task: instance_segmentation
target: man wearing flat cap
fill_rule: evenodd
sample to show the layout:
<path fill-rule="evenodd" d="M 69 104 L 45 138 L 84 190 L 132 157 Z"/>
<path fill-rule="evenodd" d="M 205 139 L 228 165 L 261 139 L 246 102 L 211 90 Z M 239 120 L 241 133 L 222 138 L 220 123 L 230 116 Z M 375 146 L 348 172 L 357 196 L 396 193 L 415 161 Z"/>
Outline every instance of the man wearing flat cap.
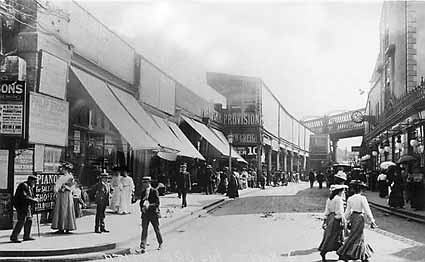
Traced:
<path fill-rule="evenodd" d="M 144 253 L 145 251 L 147 240 L 149 223 L 151 223 L 155 232 L 159 246 L 158 245 L 158 250 L 160 250 L 163 242 L 159 227 L 159 220 L 160 216 L 159 205 L 160 205 L 159 194 L 157 190 L 151 186 L 151 177 L 146 176 L 142 178 L 142 198 L 139 203 L 141 210 L 142 216 L 142 231 L 140 249 L 141 247 L 141 253 Z"/>
<path fill-rule="evenodd" d="M 39 201 L 34 197 L 34 187 L 37 181 L 37 177 L 35 173 L 33 175 L 29 175 L 26 181 L 19 184 L 16 190 L 14 198 L 13 203 L 17 212 L 17 218 L 18 220 L 14 228 L 10 237 L 10 240 L 15 243 L 19 243 L 21 242 L 18 238 L 23 226 L 24 228 L 24 233 L 23 240 L 26 241 L 34 240 L 30 235 L 31 231 L 32 221 L 32 209 L 34 204 Z"/>

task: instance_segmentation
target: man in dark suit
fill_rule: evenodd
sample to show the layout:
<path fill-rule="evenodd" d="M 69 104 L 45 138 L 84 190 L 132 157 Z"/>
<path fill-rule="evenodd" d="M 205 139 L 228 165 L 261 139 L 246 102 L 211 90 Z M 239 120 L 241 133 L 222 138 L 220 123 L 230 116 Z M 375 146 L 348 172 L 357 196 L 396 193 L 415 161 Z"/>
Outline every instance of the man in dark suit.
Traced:
<path fill-rule="evenodd" d="M 186 163 L 182 163 L 180 167 L 180 170 L 179 174 L 177 178 L 177 185 L 178 189 L 181 194 L 182 198 L 182 208 L 187 207 L 187 203 L 186 199 L 187 191 L 188 193 L 191 189 L 190 173 L 186 171 L 187 167 Z"/>
<path fill-rule="evenodd" d="M 15 243 L 20 243 L 21 241 L 17 238 L 24 226 L 24 233 L 23 240 L 26 241 L 35 240 L 30 236 L 32 223 L 32 209 L 33 205 L 39 201 L 34 198 L 34 194 L 33 190 L 37 180 L 37 176 L 34 174 L 28 176 L 27 181 L 20 183 L 17 188 L 15 194 L 13 202 L 17 213 L 17 218 L 18 220 L 14 228 L 10 237 L 10 240 Z"/>
<path fill-rule="evenodd" d="M 141 253 L 145 252 L 146 245 L 148 233 L 148 229 L 149 223 L 151 223 L 155 232 L 158 243 L 159 244 L 158 249 L 159 250 L 161 249 L 163 241 L 160 231 L 159 226 L 159 220 L 160 214 L 159 207 L 160 203 L 158 191 L 150 185 L 151 181 L 151 177 L 142 177 L 142 198 L 139 204 L 141 209 L 142 217 L 142 231 L 140 249 L 141 247 Z"/>
<path fill-rule="evenodd" d="M 109 231 L 105 229 L 105 224 L 104 220 L 106 215 L 105 214 L 106 207 L 110 204 L 109 203 L 110 187 L 107 181 L 108 175 L 107 173 L 102 173 L 100 176 L 100 181 L 94 186 L 95 192 L 95 202 L 97 206 L 96 210 L 95 225 L 95 232 L 97 233 L 101 233 L 103 232 L 108 233 Z"/>

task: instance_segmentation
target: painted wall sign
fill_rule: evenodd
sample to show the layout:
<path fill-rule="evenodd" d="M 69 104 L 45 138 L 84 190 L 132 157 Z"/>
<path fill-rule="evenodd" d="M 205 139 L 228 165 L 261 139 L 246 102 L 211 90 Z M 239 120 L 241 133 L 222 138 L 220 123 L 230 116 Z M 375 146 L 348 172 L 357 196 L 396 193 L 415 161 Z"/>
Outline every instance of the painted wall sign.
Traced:
<path fill-rule="evenodd" d="M 236 144 L 258 144 L 259 140 L 258 139 L 258 134 L 254 133 L 233 133 L 234 141 L 233 143 Z"/>
<path fill-rule="evenodd" d="M 256 126 L 260 125 L 260 116 L 258 113 L 250 112 L 224 112 L 223 115 L 223 124 L 226 125 L 250 126 Z"/>
<path fill-rule="evenodd" d="M 0 83 L 0 134 L 2 135 L 23 136 L 24 132 L 25 116 L 26 86 L 24 81 L 20 81 L 2 80 Z"/>
<path fill-rule="evenodd" d="M 53 98 L 44 95 L 31 92 L 30 95 L 29 130 L 29 142 L 32 143 L 62 146 L 66 146 L 68 135 L 68 118 L 69 106 L 68 102 Z"/>

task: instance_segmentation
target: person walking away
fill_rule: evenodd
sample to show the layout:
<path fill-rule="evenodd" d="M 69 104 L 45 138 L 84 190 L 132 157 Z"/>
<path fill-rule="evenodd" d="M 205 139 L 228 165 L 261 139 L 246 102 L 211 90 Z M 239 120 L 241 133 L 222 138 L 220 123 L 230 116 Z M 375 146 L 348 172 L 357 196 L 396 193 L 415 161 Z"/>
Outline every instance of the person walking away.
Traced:
<path fill-rule="evenodd" d="M 390 207 L 399 208 L 403 208 L 404 206 L 404 182 L 401 175 L 401 171 L 399 167 L 397 166 L 392 166 L 388 168 L 388 177 L 392 177 L 391 190 L 388 203 Z"/>
<path fill-rule="evenodd" d="M 112 170 L 111 187 L 111 191 L 112 195 L 111 200 L 110 207 L 114 213 L 118 213 L 120 208 L 122 192 L 122 187 L 121 178 L 122 180 L 121 173 L 121 168 L 115 166 Z"/>
<path fill-rule="evenodd" d="M 190 175 L 188 171 L 187 173 L 187 165 L 188 164 L 184 163 L 182 165 L 181 163 L 179 175 L 177 179 L 177 183 L 178 191 L 180 192 L 182 200 L 182 208 L 187 207 L 187 199 L 186 201 L 187 194 L 190 190 L 191 192 L 191 184 Z"/>
<path fill-rule="evenodd" d="M 142 198 L 139 204 L 141 209 L 142 225 L 142 231 L 140 249 L 141 247 L 141 253 L 145 253 L 146 244 L 147 244 L 148 229 L 149 223 L 151 223 L 155 232 L 157 240 L 159 245 L 157 250 L 160 250 L 162 246 L 163 240 L 160 232 L 159 225 L 160 212 L 159 208 L 160 204 L 159 195 L 156 189 L 151 186 L 151 177 L 142 177 Z"/>
<path fill-rule="evenodd" d="M 341 247 L 343 243 L 343 225 L 345 224 L 344 211 L 344 206 L 342 198 L 342 192 L 348 187 L 345 185 L 332 185 L 330 195 L 326 202 L 326 205 L 324 215 L 324 219 L 322 227 L 324 230 L 323 237 L 318 249 L 322 258 L 322 261 L 326 261 L 326 253 L 333 251 L 337 251 Z"/>
<path fill-rule="evenodd" d="M 13 200 L 13 204 L 17 212 L 17 221 L 10 237 L 10 241 L 16 243 L 21 243 L 18 237 L 23 227 L 24 229 L 24 233 L 23 240 L 28 241 L 35 240 L 31 236 L 32 216 L 33 212 L 33 205 L 39 201 L 34 197 L 34 188 L 38 177 L 34 174 L 28 176 L 27 181 L 20 183 L 17 188 Z"/>
<path fill-rule="evenodd" d="M 79 183 L 76 182 L 74 188 L 73 186 L 72 191 L 74 206 L 75 214 L 76 218 L 78 218 L 82 216 L 81 208 L 86 208 L 86 205 L 82 197 L 82 191 Z"/>
<path fill-rule="evenodd" d="M 364 236 L 365 216 L 369 218 L 372 229 L 376 227 L 376 224 L 367 199 L 361 192 L 368 186 L 365 183 L 359 180 L 353 180 L 350 184 L 354 191 L 354 195 L 347 200 L 347 207 L 345 213 L 345 218 L 350 225 L 350 232 L 343 245 L 337 251 L 340 260 L 348 261 L 349 260 L 361 260 L 362 262 L 369 261 L 373 251 L 371 247 L 365 240 Z"/>
<path fill-rule="evenodd" d="M 110 231 L 105 228 L 105 221 L 104 221 L 106 216 L 105 213 L 106 208 L 109 204 L 110 188 L 110 186 L 107 181 L 108 177 L 108 173 L 104 172 L 100 174 L 99 181 L 98 183 L 94 185 L 95 195 L 96 210 L 95 221 L 95 233 L 107 233 Z"/>
<path fill-rule="evenodd" d="M 226 168 L 224 172 L 222 171 L 219 172 L 220 179 L 217 191 L 218 193 L 225 194 L 227 191 L 227 177 Z"/>
<path fill-rule="evenodd" d="M 324 176 L 322 172 L 320 170 L 317 176 L 317 180 L 319 185 L 319 189 L 322 189 L 323 182 L 324 180 Z"/>
<path fill-rule="evenodd" d="M 123 175 L 121 179 L 122 188 L 121 195 L 121 199 L 119 208 L 119 212 L 122 214 L 130 214 L 131 204 L 132 195 L 134 194 L 135 186 L 133 180 L 129 175 L 129 171 L 126 166 L 123 169 Z"/>
<path fill-rule="evenodd" d="M 207 165 L 206 170 L 208 182 L 207 186 L 207 190 L 209 194 L 213 194 L 215 192 L 216 176 L 215 172 L 212 170 L 212 166 L 211 165 Z"/>
<path fill-rule="evenodd" d="M 340 170 L 333 176 L 333 184 L 338 185 L 344 185 L 347 180 L 347 176 L 346 173 Z M 342 197 L 344 204 L 345 207 L 347 199 L 347 194 L 345 189 L 341 197 Z"/>
<path fill-rule="evenodd" d="M 51 227 L 53 229 L 58 229 L 57 233 L 68 233 L 73 230 L 76 230 L 76 219 L 74 203 L 73 198 L 72 189 L 74 185 L 74 179 L 72 174 L 73 166 L 70 162 L 62 162 L 59 167 L 58 171 L 62 174 L 56 182 L 54 190 L 56 194 L 56 198 L 52 222 Z"/>
<path fill-rule="evenodd" d="M 389 192 L 388 191 L 388 184 L 387 175 L 386 175 L 384 170 L 382 170 L 382 172 L 378 175 L 377 180 L 378 187 L 379 193 L 379 197 L 383 198 L 387 197 Z"/>
<path fill-rule="evenodd" d="M 313 188 L 315 179 L 315 175 L 313 170 L 310 170 L 309 175 L 310 188 Z"/>
<path fill-rule="evenodd" d="M 413 169 L 412 182 L 412 191 L 411 202 L 411 206 L 415 211 L 419 210 L 423 210 L 425 207 L 425 196 L 424 179 L 424 175 L 421 169 L 417 167 Z"/>
<path fill-rule="evenodd" d="M 227 194 L 228 197 L 233 199 L 239 197 L 238 188 L 239 190 L 239 185 L 238 180 L 234 172 L 230 172 L 229 177 L 229 184 Z"/>

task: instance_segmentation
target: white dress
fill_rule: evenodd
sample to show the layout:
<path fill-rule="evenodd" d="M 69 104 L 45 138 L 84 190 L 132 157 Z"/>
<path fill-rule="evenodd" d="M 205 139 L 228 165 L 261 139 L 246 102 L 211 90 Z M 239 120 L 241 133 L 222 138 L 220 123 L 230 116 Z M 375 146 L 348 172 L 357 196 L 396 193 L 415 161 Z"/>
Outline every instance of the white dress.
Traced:
<path fill-rule="evenodd" d="M 122 192 L 122 187 L 121 178 L 123 178 L 119 175 L 113 175 L 111 181 L 111 187 L 113 190 L 111 200 L 110 207 L 114 212 L 118 212 L 120 207 L 121 198 Z"/>
<path fill-rule="evenodd" d="M 130 213 L 131 202 L 131 198 L 132 194 L 134 191 L 135 186 L 132 178 L 128 176 L 123 176 L 121 179 L 122 188 L 121 195 L 121 199 L 119 208 L 119 212 L 122 213 Z"/>

